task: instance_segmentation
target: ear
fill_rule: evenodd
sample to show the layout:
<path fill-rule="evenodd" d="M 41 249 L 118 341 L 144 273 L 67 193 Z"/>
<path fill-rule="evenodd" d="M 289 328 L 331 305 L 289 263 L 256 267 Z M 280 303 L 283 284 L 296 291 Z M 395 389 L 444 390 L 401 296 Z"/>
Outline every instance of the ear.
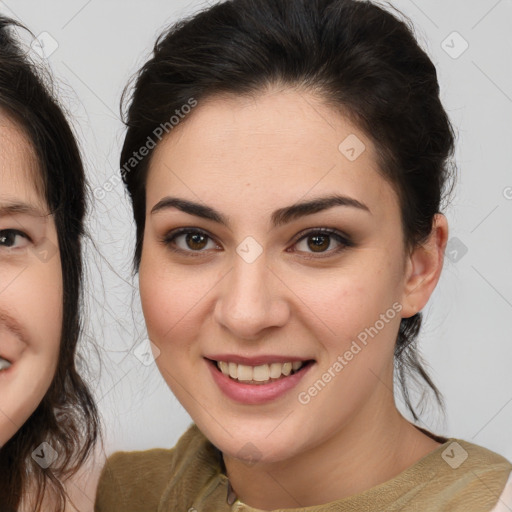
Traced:
<path fill-rule="evenodd" d="M 405 277 L 403 293 L 401 302 L 403 307 L 401 314 L 404 319 L 412 316 L 421 310 L 426 305 L 438 282 L 440 277 L 444 259 L 444 254 L 447 242 L 448 234 L 448 225 L 446 217 L 441 214 L 435 214 L 433 221 L 431 233 L 427 241 L 413 249 L 412 253 L 407 256 Z"/>

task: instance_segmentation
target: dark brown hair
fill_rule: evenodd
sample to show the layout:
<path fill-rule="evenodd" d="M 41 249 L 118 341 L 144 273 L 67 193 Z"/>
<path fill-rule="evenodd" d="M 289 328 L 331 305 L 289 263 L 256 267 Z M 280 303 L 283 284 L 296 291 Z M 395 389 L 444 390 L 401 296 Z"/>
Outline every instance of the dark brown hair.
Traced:
<path fill-rule="evenodd" d="M 50 387 L 36 410 L 14 435 L 0 450 L 0 510 L 9 512 L 17 509 L 22 499 L 26 498 L 28 490 L 35 492 L 30 501 L 39 511 L 43 497 L 47 492 L 55 498 L 57 510 L 64 510 L 66 494 L 62 482 L 77 471 L 90 454 L 99 432 L 97 411 L 90 392 L 75 368 L 75 352 L 81 329 L 79 310 L 82 276 L 81 240 L 83 233 L 83 221 L 86 210 L 84 172 L 79 150 L 72 131 L 61 108 L 51 94 L 48 81 L 24 54 L 12 34 L 12 28 L 21 26 L 16 22 L 0 16 L 0 107 L 26 134 L 35 151 L 44 188 L 45 200 L 54 217 L 58 238 L 63 280 L 63 315 L 59 358 L 56 373 Z M 47 469 L 43 469 L 31 458 L 31 453 L 43 442 L 49 443 L 59 456 Z"/>
<path fill-rule="evenodd" d="M 130 158 L 154 136 L 156 127 L 163 125 L 192 98 L 198 102 L 219 93 L 240 95 L 253 94 L 275 84 L 303 87 L 321 96 L 326 102 L 346 115 L 369 136 L 377 148 L 381 173 L 395 186 L 400 202 L 406 250 L 424 242 L 431 232 L 434 215 L 440 211 L 444 192 L 449 192 L 454 144 L 454 132 L 440 100 L 436 69 L 428 56 L 420 47 L 409 24 L 369 1 L 343 0 L 232 0 L 219 3 L 175 25 L 157 40 L 152 57 L 138 73 L 125 118 L 127 131 L 121 155 L 121 172 L 131 198 L 137 230 L 134 262 L 137 270 L 140 261 L 145 221 L 145 184 L 152 153 L 136 162 Z M 411 402 L 406 376 L 410 375 L 420 384 L 427 383 L 442 407 L 442 396 L 424 369 L 416 345 L 422 317 L 420 313 L 402 320 L 395 346 L 395 361 L 398 378 L 406 404 L 414 418 L 418 416 Z"/>

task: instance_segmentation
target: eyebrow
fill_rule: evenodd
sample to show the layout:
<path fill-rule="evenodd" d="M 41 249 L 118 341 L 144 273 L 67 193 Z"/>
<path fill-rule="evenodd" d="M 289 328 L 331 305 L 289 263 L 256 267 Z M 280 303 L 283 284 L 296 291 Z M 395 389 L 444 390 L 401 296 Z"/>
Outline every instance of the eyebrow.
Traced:
<path fill-rule="evenodd" d="M 37 207 L 26 203 L 16 202 L 3 204 L 0 200 L 0 217 L 5 216 L 11 215 L 22 214 L 28 215 L 36 217 L 46 217 L 47 214 Z"/>
<path fill-rule="evenodd" d="M 331 195 L 324 197 L 320 197 L 309 201 L 301 202 L 274 211 L 271 216 L 271 222 L 274 228 L 287 223 L 299 218 L 332 208 L 338 206 L 352 207 L 371 214 L 370 209 L 363 203 L 351 197 L 340 195 Z M 229 218 L 212 208 L 207 206 L 184 199 L 169 196 L 160 200 L 151 210 L 151 215 L 169 208 L 175 208 L 186 213 L 219 223 L 227 227 L 230 225 Z"/>

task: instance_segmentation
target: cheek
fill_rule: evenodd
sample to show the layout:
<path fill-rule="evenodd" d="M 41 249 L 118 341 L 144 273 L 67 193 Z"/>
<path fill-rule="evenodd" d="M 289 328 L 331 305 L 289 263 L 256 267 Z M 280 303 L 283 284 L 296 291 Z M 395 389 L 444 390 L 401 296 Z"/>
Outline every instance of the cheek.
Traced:
<path fill-rule="evenodd" d="M 17 278 L 8 285 L 0 296 L 0 312 L 5 312 L 21 327 L 25 334 L 24 341 L 4 324 L 0 330 L 6 344 L 9 348 L 17 347 L 20 351 L 19 359 L 13 367 L 14 373 L 3 381 L 4 394 L 0 395 L 0 408 L 12 421 L 0 417 L 0 439 L 0 443 L 6 442 L 36 409 L 46 393 L 53 379 L 57 366 L 60 346 L 62 323 L 62 278 L 59 256 L 55 255 L 50 261 L 43 263 L 38 260 L 32 262 L 19 273 Z"/>
<path fill-rule="evenodd" d="M 322 275 L 316 274 L 313 279 L 308 279 L 306 274 L 291 276 L 289 280 L 293 284 L 293 290 L 309 310 L 313 312 L 319 328 L 337 339 L 353 339 L 361 330 L 373 324 L 390 308 L 399 296 L 398 290 L 399 276 L 397 272 L 396 265 L 369 257 L 365 262 L 362 257 L 358 263 L 341 268 L 335 269 Z"/>
<path fill-rule="evenodd" d="M 208 289 L 207 285 L 208 277 L 204 272 L 200 272 L 193 266 L 184 266 L 176 267 L 169 264 L 162 255 L 158 255 L 157 250 L 151 250 L 149 243 L 143 251 L 139 271 L 139 285 L 141 302 L 149 337 L 162 350 L 166 340 L 173 340 L 173 345 L 186 337 L 185 332 L 194 324 L 193 319 L 200 309 L 205 299 Z"/>
<path fill-rule="evenodd" d="M 33 289 L 33 294 L 31 298 L 31 302 L 34 324 L 43 327 L 44 332 L 44 336 L 47 341 L 47 345 L 52 347 L 58 354 L 62 330 L 62 318 L 63 302 L 62 277 L 60 263 L 57 257 L 51 266 L 54 268 L 49 268 L 44 270 L 44 278 L 38 282 L 38 286 Z M 48 265 L 48 264 L 38 264 L 43 266 Z"/>
<path fill-rule="evenodd" d="M 37 261 L 30 264 L 8 288 L 3 303 L 7 302 L 16 319 L 28 333 L 30 349 L 43 355 L 48 359 L 56 357 L 59 351 L 62 325 L 62 276 L 59 256 L 55 255 L 51 260 L 45 263 Z"/>

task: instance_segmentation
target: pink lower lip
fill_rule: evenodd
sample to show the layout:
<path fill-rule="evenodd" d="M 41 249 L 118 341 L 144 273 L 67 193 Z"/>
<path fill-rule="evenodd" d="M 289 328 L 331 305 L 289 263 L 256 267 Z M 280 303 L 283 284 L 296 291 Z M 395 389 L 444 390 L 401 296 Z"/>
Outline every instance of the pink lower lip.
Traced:
<path fill-rule="evenodd" d="M 224 394 L 233 400 L 244 404 L 253 405 L 262 404 L 277 399 L 296 386 L 313 365 L 311 363 L 296 373 L 267 384 L 246 384 L 238 382 L 223 374 L 213 363 L 207 362 L 207 366 L 209 367 L 215 382 Z"/>

